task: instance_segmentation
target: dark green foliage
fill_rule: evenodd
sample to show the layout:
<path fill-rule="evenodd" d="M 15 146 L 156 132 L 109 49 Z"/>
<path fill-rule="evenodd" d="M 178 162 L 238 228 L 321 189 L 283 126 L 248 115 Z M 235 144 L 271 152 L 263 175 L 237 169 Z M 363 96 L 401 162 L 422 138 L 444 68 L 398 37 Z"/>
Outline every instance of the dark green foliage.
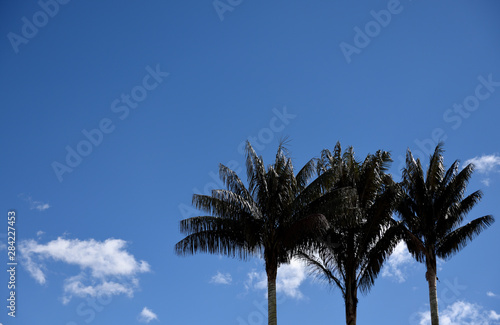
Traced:
<path fill-rule="evenodd" d="M 324 149 L 317 165 L 318 177 L 312 184 L 320 196 L 309 205 L 309 210 L 326 215 L 330 226 L 321 243 L 320 249 L 301 253 L 302 257 L 310 264 L 315 272 L 340 288 L 346 303 L 346 323 L 355 325 L 356 317 L 357 291 L 368 292 L 380 271 L 384 262 L 389 256 L 401 238 L 401 228 L 399 223 L 391 218 L 396 205 L 399 191 L 397 186 L 386 172 L 391 160 L 389 153 L 382 151 L 367 156 L 363 162 L 356 161 L 353 148 L 349 147 L 342 155 L 340 144 L 337 143 L 333 153 Z"/>
<path fill-rule="evenodd" d="M 487 215 L 476 219 L 460 227 L 468 213 L 480 200 L 482 196 L 482 191 L 476 191 L 465 197 L 466 188 L 475 167 L 471 164 L 459 171 L 459 162 L 455 161 L 446 172 L 443 163 L 443 151 L 442 144 L 439 144 L 430 158 L 429 166 L 425 175 L 419 159 L 415 160 L 409 150 L 407 154 L 406 166 L 403 172 L 402 186 L 404 193 L 398 211 L 408 231 L 405 238 L 410 252 L 418 261 L 423 262 L 425 258 L 430 259 L 440 258 L 447 259 L 464 247 L 476 236 L 494 222 L 494 217 Z"/>

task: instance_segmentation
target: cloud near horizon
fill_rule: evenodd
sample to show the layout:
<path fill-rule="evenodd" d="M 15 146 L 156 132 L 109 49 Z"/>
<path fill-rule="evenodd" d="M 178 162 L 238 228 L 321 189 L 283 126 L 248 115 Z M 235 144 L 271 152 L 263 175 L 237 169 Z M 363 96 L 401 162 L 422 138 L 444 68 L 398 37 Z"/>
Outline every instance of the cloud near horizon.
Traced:
<path fill-rule="evenodd" d="M 19 247 L 23 264 L 32 277 L 40 284 L 47 284 L 46 273 L 47 265 L 50 260 L 80 267 L 80 273 L 64 280 L 64 292 L 63 303 L 68 303 L 73 296 L 83 297 L 90 296 L 94 297 L 102 295 L 115 295 L 124 294 L 130 297 L 138 286 L 137 274 L 151 271 L 148 263 L 144 261 L 138 261 L 129 253 L 125 250 L 126 242 L 120 239 L 108 239 L 101 242 L 93 239 L 85 240 L 59 238 L 43 245 L 32 239 L 20 242 Z"/>
<path fill-rule="evenodd" d="M 499 325 L 500 315 L 494 310 L 487 311 L 482 306 L 464 301 L 456 301 L 456 302 L 439 311 L 439 320 L 441 325 Z M 417 313 L 419 320 L 418 325 L 431 325 L 430 311 Z"/>

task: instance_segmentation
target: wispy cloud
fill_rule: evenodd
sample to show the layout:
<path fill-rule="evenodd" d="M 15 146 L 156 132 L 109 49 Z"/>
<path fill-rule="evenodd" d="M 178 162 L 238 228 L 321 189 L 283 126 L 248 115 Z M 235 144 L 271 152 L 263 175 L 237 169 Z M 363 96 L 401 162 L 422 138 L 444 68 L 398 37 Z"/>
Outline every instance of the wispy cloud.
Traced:
<path fill-rule="evenodd" d="M 222 284 L 227 285 L 231 284 L 232 280 L 232 277 L 230 273 L 226 273 L 224 274 L 220 272 L 216 272 L 218 273 L 211 278 L 210 283 L 217 284 Z"/>
<path fill-rule="evenodd" d="M 150 265 L 144 261 L 138 261 L 129 253 L 125 250 L 126 242 L 120 239 L 108 239 L 102 242 L 92 239 L 86 240 L 59 238 L 42 245 L 33 239 L 20 242 L 19 247 L 23 260 L 25 268 L 38 283 L 45 284 L 46 278 L 47 262 L 52 260 L 78 266 L 81 272 L 74 276 L 67 278 L 64 282 L 64 293 L 63 302 L 68 303 L 73 296 L 84 297 L 88 296 L 113 295 L 124 294 L 131 297 L 138 284 L 137 274 L 150 271 Z"/>
<path fill-rule="evenodd" d="M 113 281 L 104 280 L 98 284 L 88 285 L 83 284 L 89 280 L 85 275 L 81 274 L 69 278 L 65 280 L 64 286 L 64 290 L 67 295 L 66 297 L 69 298 L 73 295 L 81 297 L 89 296 L 94 297 L 115 295 L 124 294 L 129 297 L 133 297 L 134 286 L 129 285 L 129 283 L 121 283 Z"/>
<path fill-rule="evenodd" d="M 257 272 L 253 270 L 247 274 L 247 280 L 245 281 L 245 285 L 244 285 L 246 290 L 253 289 L 261 290 L 267 288 L 267 280 L 266 273 L 264 272 Z"/>
<path fill-rule="evenodd" d="M 381 273 L 382 277 L 387 277 L 394 278 L 397 282 L 401 283 L 406 280 L 406 270 L 408 266 L 416 262 L 414 262 L 413 258 L 408 251 L 406 244 L 404 242 L 400 242 L 395 248 L 392 254 L 387 261 L 383 268 Z"/>
<path fill-rule="evenodd" d="M 51 207 L 50 206 L 48 203 L 44 203 L 39 201 L 36 201 L 41 203 L 35 203 L 35 207 L 34 208 L 40 211 L 43 211 Z"/>
<path fill-rule="evenodd" d="M 38 264 L 33 260 L 31 254 L 28 252 L 24 253 L 23 241 L 22 243 L 21 241 L 19 248 L 20 248 L 21 256 L 24 266 L 30 275 L 40 284 L 45 284 L 46 282 L 46 278 L 44 273 L 45 267 L 44 265 Z"/>
<path fill-rule="evenodd" d="M 18 196 L 21 197 L 22 197 L 25 201 L 29 203 L 30 209 L 30 210 L 34 210 L 35 209 L 39 211 L 43 211 L 49 209 L 50 207 L 49 203 L 41 202 L 43 201 L 33 200 L 31 196 L 27 196 L 22 193 Z"/>
<path fill-rule="evenodd" d="M 500 319 L 500 315 L 493 310 L 487 311 L 482 306 L 464 301 L 458 301 L 448 306 L 439 312 L 440 324 L 453 325 L 497 325 Z M 430 312 L 419 312 L 419 325 L 427 325 L 431 324 Z"/>
<path fill-rule="evenodd" d="M 500 320 L 500 314 L 497 313 L 493 310 L 491 310 L 489 314 L 489 318 L 493 320 Z"/>
<path fill-rule="evenodd" d="M 305 279 L 307 274 L 305 263 L 296 259 L 292 259 L 291 263 L 282 265 L 278 270 L 276 284 L 276 289 L 278 293 L 282 293 L 290 298 L 301 299 L 304 297 L 300 290 L 300 286 Z M 267 290 L 267 277 L 265 272 L 259 272 L 253 271 L 247 274 L 247 280 L 245 284 L 245 289 Z"/>
<path fill-rule="evenodd" d="M 140 322 L 148 323 L 152 321 L 153 320 L 158 320 L 158 318 L 156 314 L 150 309 L 146 307 L 145 306 L 139 315 L 139 317 L 138 317 Z"/>
<path fill-rule="evenodd" d="M 498 296 L 494 293 L 490 291 L 489 291 L 485 294 L 489 297 L 496 297 Z"/>
<path fill-rule="evenodd" d="M 476 170 L 481 173 L 488 173 L 495 170 L 497 166 L 500 166 L 500 156 L 495 154 L 491 154 L 493 155 L 484 155 L 475 157 L 464 162 L 466 163 L 463 164 L 467 165 L 471 163 L 475 166 Z"/>
<path fill-rule="evenodd" d="M 476 170 L 480 173 L 486 175 L 481 181 L 485 186 L 489 186 L 491 184 L 491 180 L 488 176 L 491 172 L 495 172 L 499 171 L 500 163 L 500 156 L 496 154 L 492 154 L 490 155 L 484 155 L 475 157 L 466 161 L 465 161 L 464 165 L 467 165 L 471 163 L 474 165 Z"/>

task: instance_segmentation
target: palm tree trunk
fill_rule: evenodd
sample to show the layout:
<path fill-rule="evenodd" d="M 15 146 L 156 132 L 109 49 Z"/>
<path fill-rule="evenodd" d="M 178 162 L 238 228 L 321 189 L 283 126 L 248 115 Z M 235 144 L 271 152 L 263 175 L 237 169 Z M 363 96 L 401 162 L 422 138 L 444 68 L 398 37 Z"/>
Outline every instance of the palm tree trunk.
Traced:
<path fill-rule="evenodd" d="M 268 325 L 277 325 L 277 313 L 276 290 L 276 277 L 277 271 L 273 271 L 275 272 L 269 272 L 268 275 Z"/>
<path fill-rule="evenodd" d="M 347 284 L 346 288 L 345 305 L 346 321 L 346 325 L 356 325 L 357 317 L 357 290 L 356 286 L 353 282 L 352 284 Z"/>
<path fill-rule="evenodd" d="M 434 325 L 439 325 L 438 308 L 437 294 L 436 277 L 436 272 L 432 270 L 428 270 L 427 273 L 427 278 L 429 289 L 429 299 L 430 303 L 431 319 L 431 324 Z"/>
<path fill-rule="evenodd" d="M 356 307 L 354 302 L 352 301 L 346 301 L 345 307 L 346 317 L 346 324 L 349 325 L 356 325 L 356 318 L 357 316 L 356 311 Z"/>
<path fill-rule="evenodd" d="M 429 291 L 429 295 L 431 318 L 431 325 L 439 325 L 438 307 L 437 294 L 437 287 L 436 283 L 437 277 L 436 258 L 434 253 L 433 255 L 433 248 L 431 248 L 430 253 L 427 254 L 426 259 L 427 272 L 426 273 L 426 279 L 428 283 Z"/>

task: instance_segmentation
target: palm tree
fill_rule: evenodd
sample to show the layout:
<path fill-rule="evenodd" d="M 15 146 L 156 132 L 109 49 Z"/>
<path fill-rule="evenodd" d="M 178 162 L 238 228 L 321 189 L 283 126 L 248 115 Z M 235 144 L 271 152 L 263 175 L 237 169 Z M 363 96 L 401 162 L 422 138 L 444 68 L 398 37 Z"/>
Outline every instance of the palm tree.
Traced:
<path fill-rule="evenodd" d="M 494 222 L 494 217 L 488 215 L 475 219 L 463 226 L 459 227 L 468 213 L 480 200 L 482 196 L 482 191 L 475 191 L 464 198 L 466 187 L 474 169 L 471 163 L 459 172 L 459 162 L 455 161 L 446 172 L 443 163 L 443 146 L 441 142 L 436 147 L 434 153 L 430 158 L 429 165 L 425 176 L 419 159 L 415 160 L 408 149 L 406 160 L 406 166 L 403 170 L 403 179 L 402 183 L 403 197 L 398 212 L 406 227 L 405 240 L 409 251 L 417 261 L 426 263 L 426 279 L 428 283 L 432 325 L 439 325 L 436 281 L 437 277 L 436 258 L 448 259 L 463 248 L 476 236 Z"/>
<path fill-rule="evenodd" d="M 397 186 L 386 172 L 390 159 L 389 152 L 379 151 L 373 155 L 368 155 L 362 163 L 356 161 L 352 147 L 348 148 L 342 156 L 340 144 L 338 142 L 333 154 L 328 150 L 323 150 L 319 164 L 319 175 L 315 183 L 322 187 L 323 195 L 310 204 L 310 209 L 324 214 L 328 219 L 330 226 L 323 239 L 323 244 L 319 250 L 306 252 L 301 255 L 317 274 L 327 279 L 330 284 L 334 284 L 341 290 L 345 303 L 346 325 L 356 325 L 358 288 L 362 293 L 368 293 L 384 262 L 401 239 L 399 223 L 391 218 L 397 201 Z"/>
<path fill-rule="evenodd" d="M 320 235 L 328 226 L 325 217 L 319 214 L 309 215 L 303 214 L 307 199 L 303 192 L 314 173 L 315 161 L 311 159 L 295 176 L 291 160 L 282 141 L 279 146 L 274 164 L 265 168 L 262 157 L 258 156 L 248 141 L 246 147 L 246 161 L 248 184 L 248 190 L 235 172 L 223 165 L 220 165 L 219 174 L 227 189 L 214 190 L 210 195 L 193 195 L 193 204 L 196 208 L 207 212 L 209 216 L 202 216 L 185 219 L 180 222 L 180 230 L 187 236 L 176 244 L 175 249 L 178 256 L 200 252 L 225 255 L 245 259 L 250 256 L 260 256 L 264 258 L 268 284 L 268 324 L 277 325 L 276 298 L 276 280 L 278 267 L 289 262 L 296 251 L 301 247 L 314 244 L 314 236 Z"/>

